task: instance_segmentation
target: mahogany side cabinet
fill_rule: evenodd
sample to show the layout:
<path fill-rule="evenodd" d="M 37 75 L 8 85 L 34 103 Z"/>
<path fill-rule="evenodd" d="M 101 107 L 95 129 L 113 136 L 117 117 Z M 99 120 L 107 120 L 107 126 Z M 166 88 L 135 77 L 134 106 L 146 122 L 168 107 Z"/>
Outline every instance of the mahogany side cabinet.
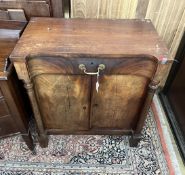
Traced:
<path fill-rule="evenodd" d="M 48 139 L 47 135 L 52 134 L 101 134 L 120 135 L 125 134 L 130 135 L 130 146 L 136 146 L 141 137 L 141 131 L 154 94 L 159 86 L 168 64 L 168 51 L 155 30 L 150 20 L 106 20 L 84 19 L 66 19 L 44 18 L 32 18 L 15 48 L 10 56 L 20 80 L 24 81 L 34 114 L 38 130 L 39 140 L 41 146 L 46 147 L 48 143 Z"/>
<path fill-rule="evenodd" d="M 22 85 L 20 79 L 19 81 L 14 68 L 13 65 L 9 60 L 9 56 L 17 42 L 19 38 L 21 33 L 27 24 L 24 22 L 0 20 L 0 138 L 11 135 L 17 133 L 21 134 L 28 147 L 33 151 L 34 147 L 31 135 L 29 131 L 29 117 L 31 114 L 29 108 L 29 100 L 26 96 L 26 93 L 22 93 L 25 91 Z"/>

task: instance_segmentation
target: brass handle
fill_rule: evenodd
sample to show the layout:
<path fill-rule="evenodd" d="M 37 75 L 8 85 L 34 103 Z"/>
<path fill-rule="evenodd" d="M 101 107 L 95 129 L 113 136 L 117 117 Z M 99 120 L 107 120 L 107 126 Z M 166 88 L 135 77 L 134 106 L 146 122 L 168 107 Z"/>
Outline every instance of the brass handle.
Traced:
<path fill-rule="evenodd" d="M 79 67 L 79 69 L 84 71 L 85 74 L 90 75 L 99 75 L 100 70 L 104 70 L 105 69 L 105 65 L 103 64 L 99 64 L 98 69 L 98 71 L 96 72 L 88 72 L 87 73 L 86 68 L 84 64 L 80 64 Z"/>

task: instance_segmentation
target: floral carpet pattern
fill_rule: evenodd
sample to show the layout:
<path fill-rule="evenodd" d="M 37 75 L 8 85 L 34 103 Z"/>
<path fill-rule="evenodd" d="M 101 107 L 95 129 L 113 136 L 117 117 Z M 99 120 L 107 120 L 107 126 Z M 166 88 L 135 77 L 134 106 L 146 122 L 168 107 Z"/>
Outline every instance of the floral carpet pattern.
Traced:
<path fill-rule="evenodd" d="M 40 148 L 38 144 L 36 146 L 36 154 L 34 154 L 27 148 L 20 135 L 14 136 L 0 140 L 0 175 L 96 175 L 94 174 L 102 175 L 106 174 L 139 175 L 164 175 L 169 174 L 165 158 L 162 149 L 155 121 L 152 113 L 150 110 L 143 131 L 143 137 L 137 148 L 129 147 L 129 136 L 118 136 L 96 135 L 66 135 L 50 136 L 48 148 Z"/>

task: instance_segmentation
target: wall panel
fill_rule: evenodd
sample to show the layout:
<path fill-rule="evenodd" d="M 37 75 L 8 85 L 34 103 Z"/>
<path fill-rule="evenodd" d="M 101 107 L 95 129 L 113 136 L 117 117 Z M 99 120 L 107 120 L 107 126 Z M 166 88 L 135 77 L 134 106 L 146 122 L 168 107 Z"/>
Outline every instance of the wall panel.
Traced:
<path fill-rule="evenodd" d="M 74 18 L 104 18 L 113 19 L 120 18 L 118 19 L 125 18 L 129 18 L 127 19 L 134 18 L 135 18 L 136 11 L 137 5 L 138 0 L 71 0 L 71 17 Z"/>

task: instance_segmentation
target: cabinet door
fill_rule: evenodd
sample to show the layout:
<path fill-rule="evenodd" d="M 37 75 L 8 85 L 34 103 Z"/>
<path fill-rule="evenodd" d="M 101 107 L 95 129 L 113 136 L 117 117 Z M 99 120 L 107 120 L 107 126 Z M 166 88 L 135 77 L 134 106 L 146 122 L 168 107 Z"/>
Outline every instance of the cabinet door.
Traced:
<path fill-rule="evenodd" d="M 154 74 L 156 69 L 156 64 L 151 59 L 143 58 L 122 58 L 121 60 L 117 59 L 112 59 L 107 60 L 105 59 L 101 60 L 101 64 L 103 63 L 105 66 L 105 71 L 100 72 L 99 81 L 99 88 L 97 93 L 96 86 L 97 78 L 93 76 L 92 85 L 91 110 L 91 129 L 104 129 L 133 130 L 136 126 L 136 124 L 139 118 L 140 111 L 144 102 L 148 86 L 150 80 Z"/>
<path fill-rule="evenodd" d="M 36 97 L 43 120 L 44 126 L 47 130 L 51 129 L 61 131 L 75 131 L 88 130 L 89 128 L 90 89 L 91 83 L 91 78 L 87 75 L 77 75 L 73 67 L 69 61 L 64 59 L 56 58 L 45 58 L 39 58 L 31 59 L 28 63 L 28 67 L 34 86 Z"/>
<path fill-rule="evenodd" d="M 115 59 L 107 58 L 81 58 L 41 57 L 34 57 L 29 59 L 28 64 L 28 70 L 33 82 L 36 96 L 43 120 L 46 129 L 57 129 L 65 131 L 75 131 L 93 129 L 113 129 L 132 130 L 137 122 L 142 105 L 144 101 L 148 85 L 156 70 L 156 61 L 150 58 L 113 58 Z M 97 93 L 96 89 L 97 76 L 92 73 L 97 73 L 97 69 L 100 64 L 105 64 L 105 70 L 100 70 L 99 83 L 100 85 Z M 78 67 L 83 64 L 85 67 L 85 71 Z"/>

